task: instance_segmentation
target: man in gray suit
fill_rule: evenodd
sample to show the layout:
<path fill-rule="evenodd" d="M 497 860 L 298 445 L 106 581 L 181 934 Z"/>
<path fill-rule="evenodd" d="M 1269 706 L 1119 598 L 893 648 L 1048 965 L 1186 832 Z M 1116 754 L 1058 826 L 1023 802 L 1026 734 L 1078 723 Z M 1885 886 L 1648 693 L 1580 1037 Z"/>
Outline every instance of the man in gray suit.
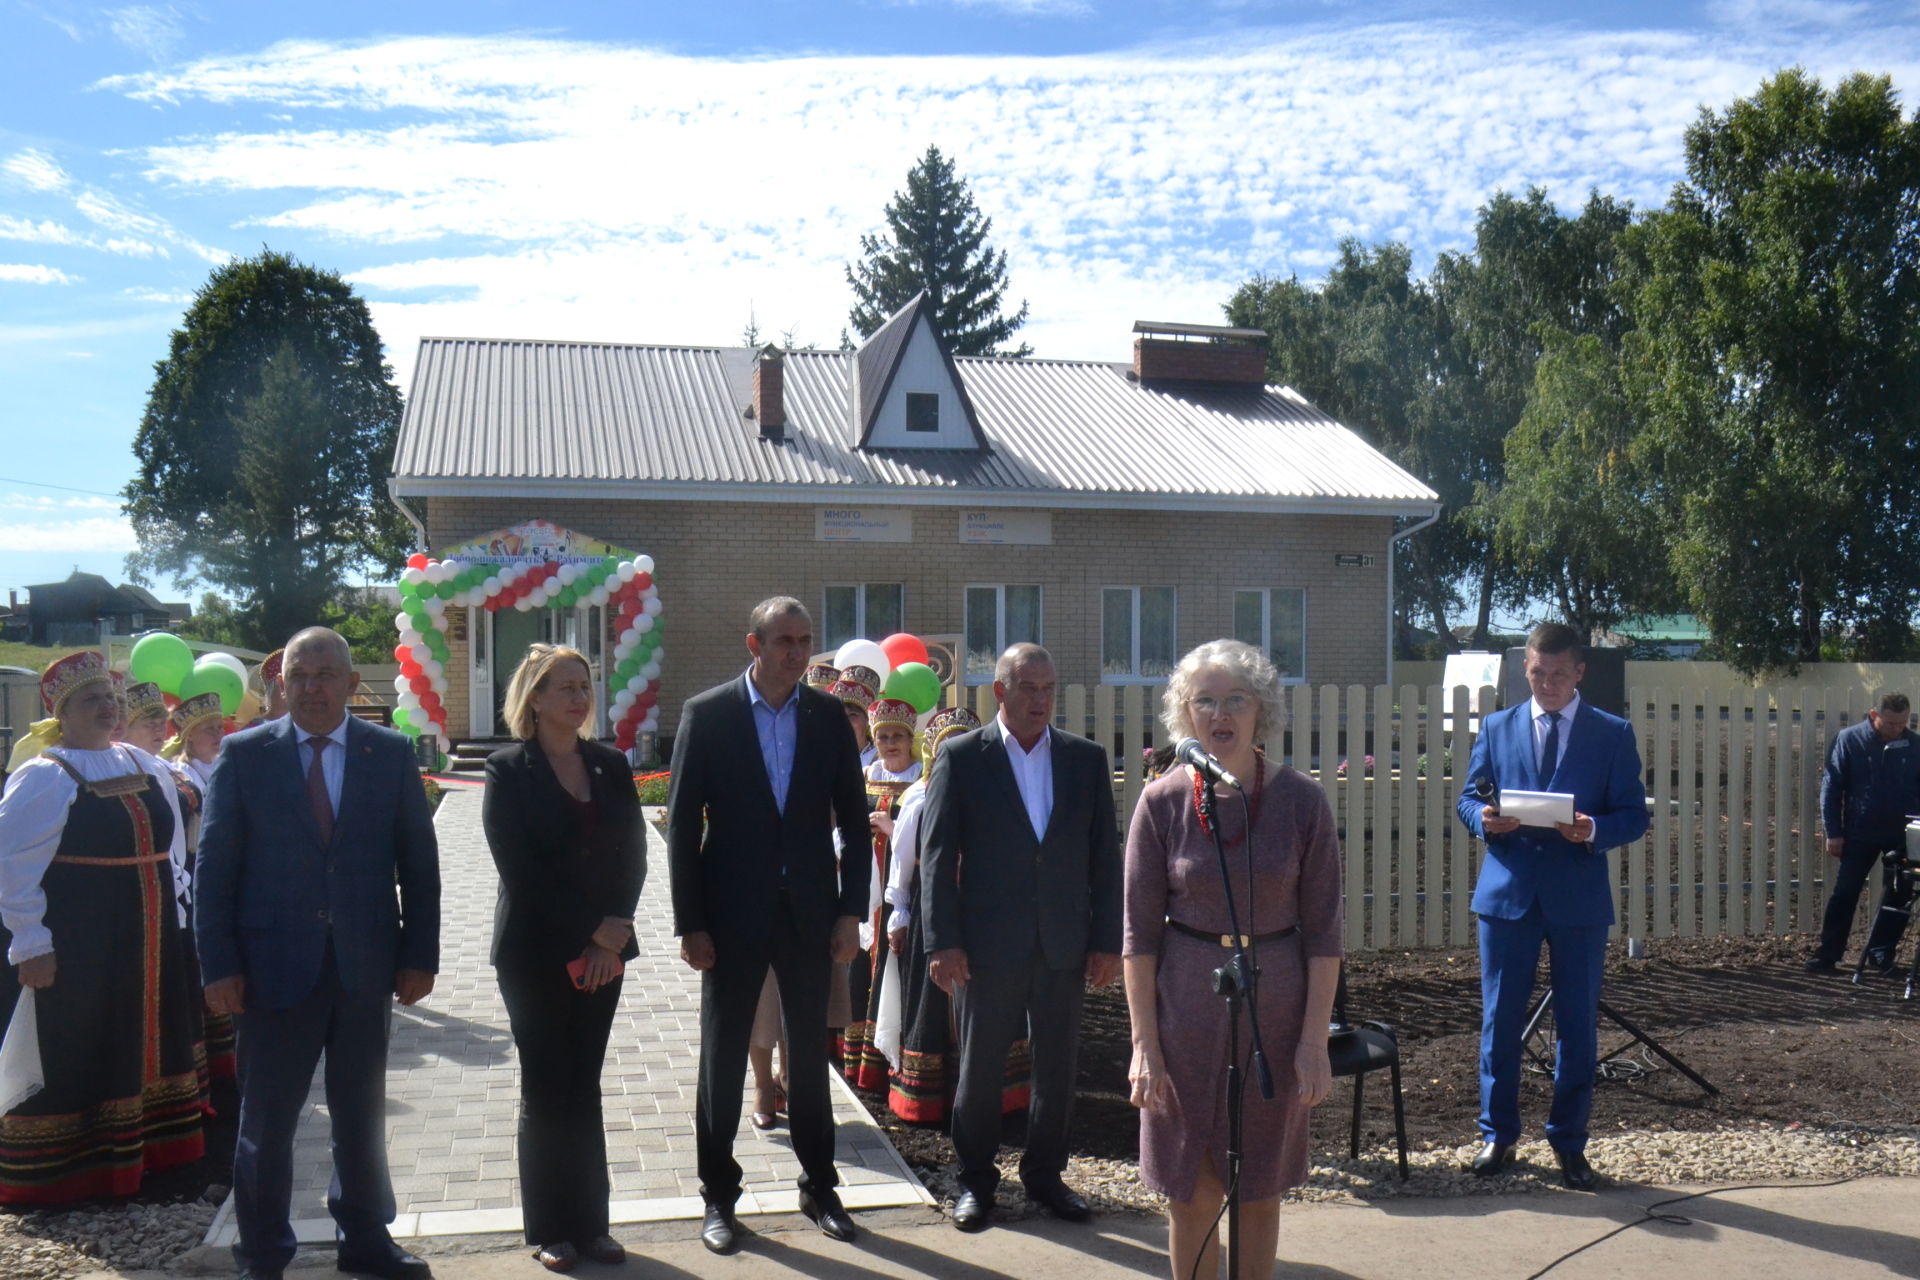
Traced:
<path fill-rule="evenodd" d="M 1030 1198 L 1064 1219 L 1079 1221 L 1091 1216 L 1085 1201 L 1063 1183 L 1085 985 L 1108 986 L 1120 975 L 1122 870 L 1106 749 L 1052 727 L 1057 675 L 1049 653 L 1036 644 L 1009 647 L 996 664 L 994 690 L 1001 711 L 989 725 L 946 744 L 929 777 L 921 872 L 931 980 L 953 996 L 961 1060 L 951 1126 L 963 1191 L 954 1211 L 955 1226 L 970 1232 L 985 1227 L 995 1191 L 1005 1056 L 1021 1034 L 1030 1040 L 1033 1081 L 1021 1177 Z"/>

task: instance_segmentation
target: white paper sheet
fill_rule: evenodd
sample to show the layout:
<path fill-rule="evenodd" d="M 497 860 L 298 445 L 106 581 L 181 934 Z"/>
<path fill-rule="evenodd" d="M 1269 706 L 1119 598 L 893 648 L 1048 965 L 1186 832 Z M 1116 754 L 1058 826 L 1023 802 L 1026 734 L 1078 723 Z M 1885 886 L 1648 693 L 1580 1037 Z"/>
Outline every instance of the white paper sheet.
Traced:
<path fill-rule="evenodd" d="M 1558 823 L 1571 823 L 1575 817 L 1574 798 L 1570 793 L 1537 792 L 1520 790 L 1502 790 L 1498 796 L 1498 808 L 1500 815 L 1519 819 L 1526 826 L 1551 827 Z"/>

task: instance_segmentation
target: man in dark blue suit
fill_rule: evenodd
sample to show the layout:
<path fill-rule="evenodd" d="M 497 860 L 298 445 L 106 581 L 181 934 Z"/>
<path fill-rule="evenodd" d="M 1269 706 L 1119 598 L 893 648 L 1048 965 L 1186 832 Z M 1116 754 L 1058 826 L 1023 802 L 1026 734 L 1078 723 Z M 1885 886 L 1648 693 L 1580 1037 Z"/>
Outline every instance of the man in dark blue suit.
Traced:
<path fill-rule="evenodd" d="M 322 1051 L 334 1162 L 328 1205 L 337 1227 L 339 1269 L 401 1280 L 428 1276 L 428 1265 L 395 1246 L 386 1227 L 397 1214 L 385 1152 L 384 1092 L 391 999 L 412 1005 L 431 991 L 438 964 L 439 891 L 436 834 L 407 738 L 347 714 L 346 701 L 358 682 L 344 638 L 322 627 L 298 633 L 286 647 L 283 674 L 291 714 L 227 738 L 211 778 L 197 860 L 195 930 L 209 1009 L 236 1015 L 241 1103 L 234 1165 L 235 1253 L 243 1278 L 277 1280 L 297 1249 L 290 1221 L 292 1138 Z"/>
<path fill-rule="evenodd" d="M 1486 855 L 1471 904 L 1479 919 L 1483 990 L 1483 1025 L 1480 1060 L 1482 1149 L 1470 1165 L 1476 1175 L 1489 1176 L 1507 1167 L 1520 1134 L 1519 1085 L 1524 1030 L 1542 943 L 1549 947 L 1552 1002 L 1558 1037 L 1553 1099 L 1545 1131 L 1569 1188 L 1590 1191 L 1598 1180 L 1584 1154 L 1597 1058 L 1597 1014 L 1607 933 L 1615 918 L 1613 884 L 1605 851 L 1640 838 L 1649 825 L 1637 738 L 1627 721 L 1582 703 L 1577 688 L 1585 670 L 1580 635 L 1563 624 L 1545 623 L 1531 631 L 1525 651 L 1525 672 L 1533 697 L 1484 718 L 1457 810 L 1467 830 L 1486 841 Z M 1519 819 L 1501 815 L 1497 801 L 1502 788 L 1572 794 L 1575 817 L 1552 828 L 1522 826 Z"/>

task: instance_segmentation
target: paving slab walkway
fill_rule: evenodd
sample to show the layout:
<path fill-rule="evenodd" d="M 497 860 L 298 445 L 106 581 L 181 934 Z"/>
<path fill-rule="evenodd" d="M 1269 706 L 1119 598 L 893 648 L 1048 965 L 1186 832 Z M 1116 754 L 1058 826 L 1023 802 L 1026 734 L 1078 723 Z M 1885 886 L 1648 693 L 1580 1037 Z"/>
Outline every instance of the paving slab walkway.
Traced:
<path fill-rule="evenodd" d="M 520 1219 L 515 1157 L 518 1087 L 517 1058 L 488 954 L 497 881 L 480 825 L 481 787 L 452 786 L 436 814 L 443 884 L 441 971 L 433 994 L 413 1008 L 395 1008 L 388 1075 L 389 1160 L 400 1214 L 392 1232 L 399 1239 L 518 1231 Z M 680 962 L 672 931 L 665 842 L 649 824 L 647 882 L 635 919 L 641 955 L 629 965 L 603 1077 L 614 1222 L 632 1224 L 701 1216 L 693 1143 L 700 980 Z M 842 1079 L 832 1075 L 843 1200 L 851 1208 L 930 1205 L 934 1202 Z M 325 1207 L 331 1166 L 320 1071 L 296 1137 L 293 1219 L 301 1243 L 331 1242 L 333 1226 Z M 748 1100 L 735 1150 L 746 1179 L 740 1214 L 795 1212 L 799 1169 L 784 1128 L 761 1134 L 747 1121 Z M 228 1245 L 234 1237 L 228 1201 L 210 1228 L 208 1244 Z"/>

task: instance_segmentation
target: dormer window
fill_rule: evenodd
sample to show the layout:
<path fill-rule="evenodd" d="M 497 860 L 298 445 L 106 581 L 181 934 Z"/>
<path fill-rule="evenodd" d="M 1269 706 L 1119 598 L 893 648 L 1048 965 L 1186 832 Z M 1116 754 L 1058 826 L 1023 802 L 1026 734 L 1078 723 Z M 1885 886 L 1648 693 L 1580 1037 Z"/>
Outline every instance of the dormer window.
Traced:
<path fill-rule="evenodd" d="M 932 393 L 922 393 L 908 392 L 906 396 L 906 431 L 911 432 L 937 433 L 939 429 L 939 395 Z"/>

